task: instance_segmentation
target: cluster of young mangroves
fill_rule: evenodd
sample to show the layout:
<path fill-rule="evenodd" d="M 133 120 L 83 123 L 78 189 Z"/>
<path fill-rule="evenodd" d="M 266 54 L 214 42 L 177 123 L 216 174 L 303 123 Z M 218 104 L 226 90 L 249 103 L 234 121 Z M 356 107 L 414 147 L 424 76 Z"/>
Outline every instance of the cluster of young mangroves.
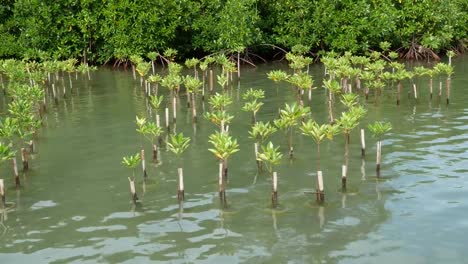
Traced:
<path fill-rule="evenodd" d="M 278 118 L 270 122 L 256 121 L 256 115 L 263 105 L 264 90 L 251 88 L 245 91 L 241 97 L 246 101 L 242 109 L 252 113 L 252 126 L 249 134 L 253 141 L 255 159 L 260 172 L 264 167 L 271 176 L 272 190 L 271 198 L 273 207 L 278 206 L 278 178 L 276 168 L 284 157 L 278 146 L 267 139 L 278 130 L 285 130 L 289 143 L 288 155 L 292 159 L 294 154 L 293 137 L 297 128 L 304 135 L 309 136 L 317 145 L 315 194 L 318 202 L 324 202 L 324 182 L 320 162 L 320 146 L 323 141 L 330 140 L 337 134 L 344 134 L 345 144 L 345 154 L 341 180 L 345 192 L 349 157 L 350 132 L 358 126 L 367 113 L 362 101 L 367 102 L 370 94 L 374 95 L 374 103 L 378 105 L 378 99 L 384 89 L 393 89 L 396 82 L 397 102 L 399 106 L 404 79 L 411 80 L 413 97 L 418 101 L 419 93 L 414 79 L 421 76 L 429 76 L 430 101 L 433 96 L 433 78 L 439 76 L 439 86 L 438 97 L 440 103 L 443 87 L 440 77 L 446 75 L 446 103 L 449 104 L 450 88 L 450 80 L 453 70 L 451 59 L 454 54 L 449 52 L 449 64 L 438 63 L 432 68 L 421 66 L 415 67 L 411 70 L 396 60 L 398 56 L 395 52 L 373 52 L 368 56 L 354 56 L 348 52 L 341 56 L 330 53 L 320 59 L 325 65 L 325 76 L 322 86 L 327 91 L 326 102 L 328 106 L 329 122 L 325 124 L 319 124 L 310 118 L 310 108 L 304 105 L 305 93 L 311 101 L 314 79 L 309 73 L 309 65 L 313 62 L 312 58 L 305 56 L 307 48 L 297 45 L 285 56 L 289 63 L 290 71 L 275 70 L 268 73 L 268 78 L 292 88 L 298 102 L 287 103 L 280 109 Z M 181 73 L 183 66 L 173 61 L 177 51 L 169 50 L 163 54 L 147 54 L 152 62 L 147 62 L 137 56 L 131 57 L 134 79 L 137 72 L 148 99 L 149 105 L 148 117 L 136 117 L 137 131 L 152 143 L 153 159 L 157 163 L 159 150 L 158 146 L 163 144 L 163 134 L 165 134 L 165 146 L 179 158 L 189 146 L 190 138 L 176 132 L 176 104 L 184 86 L 188 106 L 192 109 L 192 119 L 195 130 L 197 121 L 196 100 L 201 96 L 201 101 L 207 98 L 210 108 L 203 116 L 215 124 L 218 128 L 207 140 L 214 146 L 208 150 L 219 160 L 218 191 L 222 204 L 226 205 L 226 188 L 228 172 L 228 159 L 239 150 L 239 144 L 229 131 L 229 126 L 234 116 L 227 111 L 233 100 L 229 92 L 229 82 L 233 83 L 233 73 L 237 72 L 239 82 L 240 74 L 239 58 L 236 68 L 235 60 L 222 54 L 206 57 L 202 60 L 190 59 L 185 61 L 185 66 L 193 70 L 193 74 L 183 77 Z M 367 128 L 376 139 L 376 175 L 380 177 L 383 136 L 393 128 L 389 122 L 376 121 L 368 124 Z M 135 185 L 135 169 L 141 162 L 145 181 L 147 177 L 145 162 L 144 148 L 142 143 L 141 151 L 135 155 L 124 157 L 122 163 L 133 170 L 133 176 L 129 177 L 131 196 L 134 203 L 138 201 Z M 164 97 L 158 94 L 159 85 L 168 89 L 170 98 L 164 110 L 165 118 L 165 130 L 161 125 L 160 113 Z M 164 77 L 155 72 L 154 62 L 158 57 L 169 66 L 167 73 Z M 182 165 L 178 170 L 178 201 L 184 200 L 184 183 Z M 334 104 L 339 100 L 344 106 L 345 110 L 335 119 Z M 361 146 L 361 156 L 365 158 L 365 129 L 361 128 L 360 134 Z M 221 90 L 214 92 L 213 75 L 214 67 L 221 68 L 216 80 Z M 153 112 L 156 122 L 150 121 Z M 169 120 L 172 107 L 172 122 Z M 174 128 L 171 133 L 171 122 Z"/>
<path fill-rule="evenodd" d="M 66 97 L 73 89 L 73 75 L 76 80 L 78 77 L 78 73 L 86 74 L 88 79 L 90 78 L 90 70 L 96 69 L 84 64 L 76 66 L 78 60 L 70 59 L 65 61 L 51 60 L 44 60 L 39 63 L 35 61 L 22 61 L 12 59 L 0 60 L 0 83 L 3 93 L 3 103 L 6 107 L 5 112 L 0 115 L 0 162 L 11 161 L 12 165 L 15 185 L 17 190 L 21 187 L 21 183 L 18 166 L 17 157 L 19 151 L 22 162 L 23 173 L 27 172 L 29 168 L 29 156 L 37 153 L 35 141 L 38 135 L 38 129 L 42 126 L 44 117 L 47 111 L 47 105 L 48 101 L 53 100 L 54 104 L 59 104 L 59 96 Z M 7 206 L 6 199 L 6 185 L 4 179 L 0 179 L 0 194 L 1 198 L 0 207 L 2 210 Z M 68 82 L 65 81 L 65 76 L 68 76 Z"/>

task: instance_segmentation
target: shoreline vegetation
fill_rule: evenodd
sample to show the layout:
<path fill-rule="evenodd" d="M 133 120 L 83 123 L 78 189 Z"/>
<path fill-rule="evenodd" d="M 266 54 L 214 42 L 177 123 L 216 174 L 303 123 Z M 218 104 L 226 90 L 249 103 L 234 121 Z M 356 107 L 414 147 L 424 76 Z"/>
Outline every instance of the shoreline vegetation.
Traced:
<path fill-rule="evenodd" d="M 399 59 L 414 60 L 437 60 L 449 50 L 457 54 L 466 51 L 468 43 L 468 2 L 461 0 L 442 1 L 436 0 L 403 1 L 399 0 L 349 0 L 339 1 L 319 0 L 309 1 L 225 0 L 209 0 L 121 1 L 104 2 L 83 0 L 61 0 L 48 3 L 39 0 L 3 1 L 0 5 L 0 58 L 5 59 L 11 58 L 29 61 L 64 60 L 74 58 L 85 64 L 131 65 L 133 55 L 140 56 L 154 63 L 167 64 L 168 56 L 157 56 L 170 49 L 178 50 L 177 59 L 182 61 L 191 57 L 203 58 L 208 55 L 222 53 L 238 63 L 253 64 L 263 61 L 280 60 L 295 46 L 302 45 L 306 54 L 318 61 L 328 52 L 344 53 L 349 52 L 359 55 L 367 55 L 375 51 L 386 53 L 393 50 Z"/>

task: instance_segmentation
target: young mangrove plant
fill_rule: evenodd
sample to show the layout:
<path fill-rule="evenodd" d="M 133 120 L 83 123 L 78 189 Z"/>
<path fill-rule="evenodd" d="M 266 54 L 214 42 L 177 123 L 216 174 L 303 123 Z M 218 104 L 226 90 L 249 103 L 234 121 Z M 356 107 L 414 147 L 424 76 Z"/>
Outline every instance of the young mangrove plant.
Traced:
<path fill-rule="evenodd" d="M 142 166 L 143 175 L 145 182 L 147 178 L 146 164 L 145 159 L 145 152 L 142 139 L 147 131 L 145 131 L 146 125 L 147 123 L 146 118 L 139 118 L 137 115 L 136 117 L 136 121 L 137 127 L 136 131 L 141 135 L 140 142 L 140 146 L 141 150 L 140 151 L 140 155 Z"/>
<path fill-rule="evenodd" d="M 0 141 L 0 163 L 3 163 L 4 161 L 11 160 L 15 157 L 15 151 L 13 151 L 11 144 L 4 144 L 4 143 Z M 4 207 L 5 205 L 5 193 L 3 179 L 0 179 L 1 183 L 0 190 L 1 202 Z"/>
<path fill-rule="evenodd" d="M 280 110 L 280 118 L 275 120 L 274 121 L 274 125 L 279 129 L 283 130 L 287 133 L 289 133 L 289 156 L 291 160 L 293 157 L 293 133 L 294 127 L 298 126 L 298 119 L 302 119 L 310 113 L 310 107 L 304 107 L 298 106 L 296 102 L 291 105 L 286 103 L 285 108 Z"/>
<path fill-rule="evenodd" d="M 8 142 L 8 146 L 9 146 L 14 149 L 14 137 L 18 135 L 19 126 L 18 125 L 18 121 L 15 119 L 10 117 L 6 117 L 3 121 L 0 121 L 0 138 Z M 15 182 L 16 188 L 19 188 L 21 184 L 20 183 L 20 178 L 19 178 L 17 162 L 16 155 L 16 151 L 12 151 L 10 156 L 8 156 L 12 161 Z"/>
<path fill-rule="evenodd" d="M 251 88 L 245 92 L 242 96 L 244 100 L 249 100 L 244 105 L 242 109 L 244 111 L 248 112 L 252 112 L 252 123 L 256 123 L 256 114 L 264 103 L 262 102 L 257 102 L 258 99 L 260 99 L 264 98 L 264 91 L 262 90 L 255 90 Z"/>
<path fill-rule="evenodd" d="M 353 106 L 347 111 L 342 113 L 341 117 L 337 120 L 337 124 L 340 128 L 345 136 L 345 156 L 344 154 L 345 160 L 344 164 L 342 167 L 343 172 L 341 177 L 346 178 L 347 176 L 347 170 L 349 167 L 349 152 L 350 136 L 351 130 L 355 128 L 359 123 L 366 113 L 366 110 L 361 106 Z"/>
<path fill-rule="evenodd" d="M 337 134 L 339 128 L 337 125 L 325 124 L 320 125 L 313 120 L 308 120 L 307 122 L 303 122 L 300 129 L 304 135 L 311 137 L 314 142 L 315 142 L 317 147 L 316 164 L 317 177 L 316 182 L 316 199 L 320 202 L 324 200 L 324 192 L 323 175 L 320 167 L 320 163 L 321 155 L 320 146 L 324 139 L 332 139 L 333 135 Z"/>
<path fill-rule="evenodd" d="M 135 183 L 135 169 L 141 161 L 139 153 L 134 154 L 136 155 L 123 157 L 122 164 L 123 165 L 128 168 L 132 170 L 132 177 L 128 177 L 130 188 L 131 198 L 134 204 L 136 204 L 138 200 L 139 200 L 136 192 Z"/>
<path fill-rule="evenodd" d="M 252 127 L 250 131 L 249 130 L 250 138 L 251 138 L 255 140 L 254 145 L 254 150 L 255 158 L 257 162 L 257 166 L 260 171 L 261 169 L 261 162 L 258 158 L 258 149 L 259 145 L 262 146 L 264 141 L 275 132 L 277 131 L 277 128 L 269 123 L 270 122 L 263 123 L 265 122 L 256 122 Z"/>
<path fill-rule="evenodd" d="M 147 79 L 147 81 L 150 85 L 153 84 L 154 84 L 154 87 L 153 92 L 155 96 L 158 96 L 159 88 L 159 83 L 161 83 L 162 79 L 162 77 L 158 74 L 152 74 L 154 75 L 150 75 Z M 149 89 L 147 93 L 149 94 L 151 93 L 150 90 L 152 89 Z"/>
<path fill-rule="evenodd" d="M 377 137 L 376 150 L 376 169 L 377 177 L 381 176 L 380 175 L 382 151 L 382 147 L 383 135 L 387 133 L 392 129 L 392 125 L 388 122 L 383 122 L 377 121 L 368 125 L 368 128 L 371 132 L 376 139 Z"/>
<path fill-rule="evenodd" d="M 189 146 L 190 142 L 190 138 L 188 137 L 184 137 L 183 133 L 179 133 L 179 134 L 170 136 L 170 140 L 167 144 L 170 151 L 174 153 L 179 160 L 180 162 L 180 157 L 183 153 Z M 179 201 L 185 200 L 184 199 L 184 188 L 183 169 L 181 165 L 178 169 L 178 191 L 177 196 Z"/>
<path fill-rule="evenodd" d="M 211 152 L 219 159 L 219 174 L 218 178 L 219 190 L 219 194 L 221 201 L 225 206 L 226 200 L 225 188 L 228 175 L 228 158 L 235 153 L 239 151 L 239 146 L 236 139 L 232 138 L 228 133 L 224 132 L 217 132 L 217 131 L 209 136 L 209 141 L 213 146 L 213 148 L 207 149 Z"/>
<path fill-rule="evenodd" d="M 335 95 L 342 93 L 341 92 L 341 88 L 339 82 L 335 80 L 331 79 L 323 81 L 323 86 L 328 92 L 328 98 L 327 102 L 329 115 L 330 124 L 334 124 L 335 122 L 333 108 L 334 99 Z"/>
<path fill-rule="evenodd" d="M 187 75 L 184 79 L 184 84 L 187 90 L 187 103 L 190 108 L 190 104 L 191 105 L 192 111 L 192 120 L 195 124 L 197 121 L 196 100 L 196 96 L 198 93 L 199 88 L 202 86 L 202 82 L 197 78 Z M 190 101 L 190 96 L 191 98 L 191 104 Z"/>
<path fill-rule="evenodd" d="M 277 190 L 278 184 L 277 171 L 274 170 L 274 167 L 280 164 L 283 154 L 279 151 L 279 147 L 275 147 L 271 141 L 265 146 L 261 145 L 262 151 L 258 156 L 257 159 L 262 162 L 265 163 L 268 170 L 272 178 L 272 194 L 271 198 L 272 202 L 272 208 L 276 208 L 278 204 L 278 195 Z"/>

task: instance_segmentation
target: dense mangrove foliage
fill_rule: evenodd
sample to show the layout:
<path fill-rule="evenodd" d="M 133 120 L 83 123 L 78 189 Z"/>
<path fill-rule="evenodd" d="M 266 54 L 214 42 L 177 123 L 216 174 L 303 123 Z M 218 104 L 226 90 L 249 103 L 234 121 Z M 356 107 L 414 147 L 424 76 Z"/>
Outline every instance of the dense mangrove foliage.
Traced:
<path fill-rule="evenodd" d="M 154 55 L 170 48 L 178 50 L 181 58 L 199 57 L 221 51 L 241 55 L 243 59 L 278 58 L 277 53 L 282 50 L 289 50 L 297 44 L 305 45 L 312 54 L 321 55 L 320 51 L 351 52 L 355 54 L 361 54 L 374 50 L 382 51 L 386 49 L 398 51 L 398 55 L 407 59 L 436 58 L 446 50 L 464 51 L 468 42 L 468 2 L 464 0 L 416 0 L 412 1 L 392 0 L 348 0 L 340 1 L 318 0 L 277 1 L 259 0 L 197 0 L 118 1 L 62 0 L 45 2 L 37 0 L 9 0 L 0 2 L 0 58 L 61 59 L 75 58 L 100 64 L 116 61 L 128 61 L 133 54 L 153 59 Z M 389 43 L 382 47 L 381 42 Z"/>

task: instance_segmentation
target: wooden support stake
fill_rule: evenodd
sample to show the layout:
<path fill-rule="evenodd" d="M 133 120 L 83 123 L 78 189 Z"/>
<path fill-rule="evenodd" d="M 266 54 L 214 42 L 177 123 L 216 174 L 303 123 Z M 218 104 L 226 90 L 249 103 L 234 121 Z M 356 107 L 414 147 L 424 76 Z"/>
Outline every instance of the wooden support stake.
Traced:
<path fill-rule="evenodd" d="M 153 161 L 157 162 L 158 160 L 158 148 L 157 144 L 153 144 L 152 147 L 153 157 Z"/>
<path fill-rule="evenodd" d="M 55 88 L 55 84 L 53 82 L 52 84 L 52 89 L 54 101 L 57 105 L 58 104 L 58 100 L 57 93 Z"/>
<path fill-rule="evenodd" d="M 324 200 L 324 187 L 322 171 L 317 171 L 317 184 L 318 184 L 316 192 L 317 200 L 319 202 L 323 202 Z"/>
<path fill-rule="evenodd" d="M 23 167 L 23 171 L 29 170 L 28 169 L 29 167 L 27 155 L 26 148 L 21 148 L 21 155 Z"/>
<path fill-rule="evenodd" d="M 221 160 L 219 163 L 219 176 L 218 180 L 219 188 L 219 195 L 222 203 L 224 204 L 226 199 L 225 194 L 224 180 L 223 173 L 223 163 Z"/>
<path fill-rule="evenodd" d="M 20 187 L 21 183 L 20 185 L 20 178 L 19 178 L 17 162 L 16 157 L 13 157 L 12 161 L 13 165 L 14 174 L 15 180 L 15 184 L 17 188 Z"/>
<path fill-rule="evenodd" d="M 365 157 L 365 151 L 366 147 L 365 140 L 365 130 L 363 129 L 362 128 L 360 132 L 361 144 L 361 153 L 362 157 Z"/>
<path fill-rule="evenodd" d="M 176 106 L 177 102 L 176 97 L 175 95 L 173 98 L 173 123 L 176 123 L 176 118 L 177 110 Z"/>
<path fill-rule="evenodd" d="M 342 190 L 344 191 L 346 190 L 347 178 L 347 167 L 346 165 L 342 165 L 342 179 L 341 177 L 342 185 Z"/>
<path fill-rule="evenodd" d="M 177 196 L 179 201 L 185 200 L 184 199 L 184 185 L 183 174 L 183 170 L 182 168 L 178 168 L 178 180 L 179 178 L 178 187 L 178 194 Z"/>
<path fill-rule="evenodd" d="M 168 132 L 170 131 L 169 118 L 169 109 L 167 106 L 165 109 L 165 120 L 166 128 Z"/>
<path fill-rule="evenodd" d="M 273 172 L 273 179 L 272 185 L 273 183 L 272 190 L 272 204 L 273 208 L 276 208 L 278 204 L 277 184 L 277 172 Z"/>
<path fill-rule="evenodd" d="M 413 91 L 415 100 L 419 99 L 418 98 L 417 89 L 416 84 L 413 84 Z"/>
<path fill-rule="evenodd" d="M 439 85 L 439 90 L 438 94 L 439 100 L 441 99 L 442 91 L 442 83 L 440 80 Z"/>
<path fill-rule="evenodd" d="M 133 181 L 129 176 L 128 178 L 130 187 L 131 197 L 132 200 L 135 205 L 138 199 L 138 197 L 136 191 L 134 179 Z"/>
<path fill-rule="evenodd" d="M 30 154 L 34 153 L 35 149 L 34 140 L 30 140 L 29 143 L 29 148 Z"/>
<path fill-rule="evenodd" d="M 380 176 L 381 160 L 381 141 L 377 141 L 376 150 L 377 148 L 376 159 L 376 170 L 378 178 Z"/>
<path fill-rule="evenodd" d="M 6 202 L 5 204 L 6 199 L 5 197 L 4 180 L 2 179 L 0 179 L 0 190 L 1 204 L 2 207 L 5 207 Z"/>
<path fill-rule="evenodd" d="M 209 77 L 209 85 L 210 93 L 212 96 L 213 92 L 213 72 L 214 71 L 210 70 Z"/>
<path fill-rule="evenodd" d="M 430 95 L 430 99 L 434 98 L 433 97 L 433 79 L 431 78 L 429 82 Z"/>
<path fill-rule="evenodd" d="M 143 175 L 145 181 L 147 178 L 146 166 L 145 159 L 145 153 L 144 149 L 141 149 L 141 160 Z"/>

